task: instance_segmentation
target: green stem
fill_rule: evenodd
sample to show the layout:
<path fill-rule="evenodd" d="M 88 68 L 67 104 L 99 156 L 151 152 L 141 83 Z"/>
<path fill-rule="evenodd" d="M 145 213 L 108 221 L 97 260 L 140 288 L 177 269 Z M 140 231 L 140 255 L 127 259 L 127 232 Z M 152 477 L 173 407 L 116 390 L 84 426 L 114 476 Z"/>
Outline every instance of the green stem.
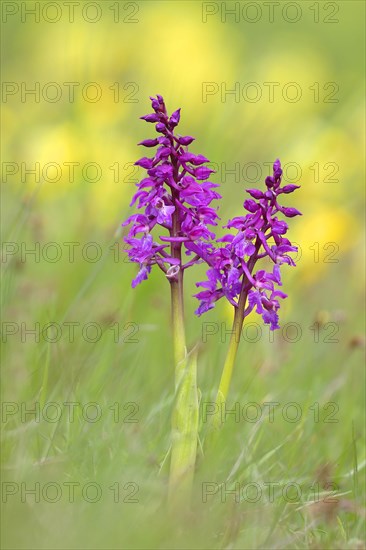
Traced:
<path fill-rule="evenodd" d="M 188 512 L 189 508 L 194 477 L 197 450 L 198 432 L 198 403 L 197 380 L 197 352 L 195 348 L 187 356 L 184 361 L 184 368 L 175 397 L 175 404 L 172 413 L 171 428 L 172 426 L 171 447 L 171 455 L 169 485 L 169 500 L 170 510 L 174 513 Z"/>
<path fill-rule="evenodd" d="M 223 369 L 220 381 L 220 383 L 216 400 L 216 404 L 218 402 L 219 396 L 226 401 L 228 394 L 235 362 L 240 340 L 243 323 L 243 318 L 240 319 L 237 308 L 235 312 L 231 335 L 228 350 Z"/>
<path fill-rule="evenodd" d="M 247 296 L 247 291 L 242 291 L 240 297 L 238 306 L 235 311 L 231 334 L 229 345 L 225 361 L 215 402 L 215 411 L 212 417 L 209 428 L 209 435 L 212 431 L 216 432 L 221 428 L 222 422 L 222 407 L 226 402 L 230 386 L 241 335 L 244 319 L 244 313 Z M 244 280 L 242 289 L 245 284 Z"/>
<path fill-rule="evenodd" d="M 182 369 L 184 372 L 184 361 L 187 352 L 186 348 L 184 320 L 183 291 L 183 275 L 180 271 L 178 275 L 177 280 L 171 281 L 171 300 L 172 322 L 173 346 L 175 370 L 175 384 L 176 390 L 179 384 L 182 374 Z"/>
<path fill-rule="evenodd" d="M 241 336 L 241 333 L 244 321 L 244 315 L 249 287 L 248 282 L 248 278 L 244 275 L 238 305 L 235 309 L 234 317 L 229 345 L 225 361 L 215 402 L 215 411 L 211 419 L 208 434 L 208 440 L 211 440 L 211 433 L 220 429 L 222 425 L 222 407 L 225 403 L 227 399 L 236 358 Z M 248 269 L 251 274 L 257 259 L 258 252 L 261 246 L 261 242 L 258 237 L 255 244 L 256 251 L 252 256 L 248 263 Z"/>
<path fill-rule="evenodd" d="M 175 401 L 172 414 L 171 453 L 169 484 L 169 502 L 171 510 L 175 512 L 179 510 L 188 509 L 192 487 L 196 459 L 198 432 L 198 399 L 196 374 L 197 370 L 195 350 L 188 355 L 186 346 L 184 318 L 183 282 L 182 255 L 182 244 L 178 242 L 171 242 L 171 255 L 179 261 L 180 269 L 174 278 L 170 280 L 171 290 L 172 324 L 175 372 Z M 172 227 L 170 231 L 170 236 L 177 237 L 180 233 L 180 228 L 179 210 L 175 201 L 179 199 L 176 189 L 172 189 L 172 195 L 176 208 L 172 218 Z M 178 166 L 175 158 L 171 158 L 174 169 L 173 176 L 178 182 Z"/>

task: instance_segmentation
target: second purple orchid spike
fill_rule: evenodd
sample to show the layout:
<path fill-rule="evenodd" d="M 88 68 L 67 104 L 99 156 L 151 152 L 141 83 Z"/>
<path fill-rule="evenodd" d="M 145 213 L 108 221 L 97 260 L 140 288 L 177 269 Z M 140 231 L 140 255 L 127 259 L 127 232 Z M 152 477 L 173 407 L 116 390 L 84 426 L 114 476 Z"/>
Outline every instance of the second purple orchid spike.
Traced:
<path fill-rule="evenodd" d="M 278 329 L 278 310 L 280 306 L 277 298 L 285 298 L 286 294 L 275 287 L 282 286 L 280 274 L 280 266 L 285 263 L 294 266 L 296 262 L 287 254 L 298 251 L 285 236 L 288 229 L 287 223 L 279 218 L 280 213 L 287 217 L 293 217 L 301 214 L 297 209 L 283 206 L 278 203 L 281 194 L 291 193 L 299 187 L 291 184 L 281 187 L 282 177 L 281 162 L 277 159 L 273 165 L 273 175 L 265 178 L 266 190 L 254 189 L 247 190 L 251 198 L 244 201 L 244 208 L 249 212 L 244 216 L 234 218 L 224 227 L 237 230 L 235 235 L 230 233 L 216 241 L 224 244 L 204 256 L 210 268 L 207 272 L 208 280 L 196 284 L 204 289 L 195 296 L 201 301 L 196 313 L 200 315 L 214 307 L 216 301 L 225 296 L 236 308 L 242 305 L 242 319 L 254 309 L 262 316 L 264 323 L 269 324 L 271 330 Z M 268 272 L 262 269 L 253 274 L 257 261 L 267 256 L 274 264 L 272 272 Z M 243 309 L 247 298 L 248 306 Z"/>

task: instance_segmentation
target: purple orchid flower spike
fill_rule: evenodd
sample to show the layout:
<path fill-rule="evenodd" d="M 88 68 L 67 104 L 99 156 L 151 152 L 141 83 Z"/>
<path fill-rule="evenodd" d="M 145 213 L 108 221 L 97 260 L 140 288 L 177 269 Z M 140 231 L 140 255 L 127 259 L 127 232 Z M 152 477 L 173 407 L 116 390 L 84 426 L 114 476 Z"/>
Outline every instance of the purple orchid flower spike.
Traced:
<path fill-rule="evenodd" d="M 282 264 L 296 265 L 289 253 L 298 251 L 285 236 L 288 229 L 287 223 L 279 218 L 280 214 L 290 218 L 301 214 L 297 209 L 281 206 L 279 202 L 280 195 L 292 192 L 299 187 L 295 185 L 281 186 L 282 172 L 280 160 L 276 160 L 273 166 L 273 174 L 265 179 L 266 190 L 254 189 L 246 190 L 251 198 L 244 200 L 244 207 L 248 212 L 245 216 L 235 217 L 227 223 L 226 228 L 236 230 L 236 234 L 228 233 L 213 245 L 207 246 L 200 251 L 194 242 L 193 246 L 197 254 L 203 258 L 209 266 L 207 280 L 196 284 L 204 289 L 196 295 L 200 302 L 195 314 L 200 315 L 213 308 L 218 300 L 225 296 L 234 307 L 234 318 L 230 341 L 216 397 L 215 410 L 218 411 L 227 398 L 245 317 L 254 310 L 262 317 L 263 321 L 273 331 L 279 328 L 279 299 L 284 299 L 287 295 L 277 288 L 282 286 L 280 268 Z M 215 438 L 222 425 L 221 412 L 215 412 L 212 417 L 205 442 Z M 272 271 L 263 269 L 254 271 L 257 262 L 264 258 L 274 263 Z"/>
<path fill-rule="evenodd" d="M 236 235 L 228 234 L 216 242 L 226 243 L 221 248 L 212 248 L 204 258 L 211 268 L 207 271 L 208 281 L 196 283 L 205 289 L 195 295 L 201 302 L 195 314 L 200 315 L 214 307 L 217 300 L 224 296 L 234 305 L 236 321 L 242 326 L 244 317 L 254 310 L 261 315 L 265 324 L 269 324 L 271 330 L 278 329 L 278 310 L 280 306 L 278 298 L 284 299 L 287 295 L 275 288 L 282 285 L 280 275 L 280 266 L 285 263 L 294 266 L 296 262 L 287 254 L 298 250 L 285 236 L 288 229 L 287 223 L 279 218 L 280 213 L 289 218 L 302 214 L 295 208 L 281 206 L 278 201 L 282 193 L 288 194 L 300 187 L 292 184 L 281 187 L 282 173 L 281 164 L 278 158 L 273 165 L 273 175 L 266 178 L 265 182 L 267 189 L 263 191 L 259 189 L 248 189 L 247 192 L 251 198 L 244 201 L 244 208 L 249 212 L 244 216 L 234 218 L 224 227 L 237 230 Z M 257 261 L 266 257 L 274 263 L 273 272 L 268 272 L 262 269 L 252 274 Z"/>
<path fill-rule="evenodd" d="M 180 136 L 175 130 L 180 121 L 180 109 L 175 110 L 169 118 L 162 95 L 150 98 L 154 112 L 140 118 L 150 123 L 154 123 L 158 137 L 144 140 L 138 144 L 149 149 L 158 147 L 153 157 L 141 157 L 135 164 L 147 170 L 147 176 L 136 185 L 138 189 L 130 205 L 136 205 L 143 213 L 131 215 L 122 225 L 130 225 L 130 231 L 125 241 L 129 246 L 127 251 L 130 260 L 139 264 L 139 271 L 132 283 L 133 287 L 147 279 L 153 265 L 158 265 L 171 282 L 181 279 L 186 268 L 201 260 L 201 256 L 196 255 L 184 264 L 182 260 L 182 247 L 188 255 L 192 255 L 191 244 L 197 244 L 199 250 L 207 246 L 206 242 L 215 238 L 215 234 L 208 227 L 217 225 L 218 216 L 215 209 L 210 206 L 213 200 L 222 198 L 214 189 L 219 186 L 207 180 L 213 172 L 207 165 L 209 161 L 204 155 L 196 155 L 188 151 L 188 147 L 195 139 L 191 136 Z M 160 229 L 156 237 L 161 242 L 156 242 L 151 235 L 156 227 Z"/>
<path fill-rule="evenodd" d="M 164 273 L 170 284 L 172 313 L 172 330 L 174 354 L 176 399 L 172 419 L 172 434 L 169 494 L 173 500 L 180 494 L 190 495 L 186 490 L 191 486 L 196 457 L 198 433 L 198 404 L 196 350 L 187 353 L 185 334 L 183 294 L 183 276 L 186 269 L 197 263 L 205 262 L 208 266 L 207 279 L 196 284 L 202 289 L 196 296 L 200 302 L 195 314 L 200 315 L 213 308 L 218 300 L 224 297 L 235 307 L 233 329 L 216 399 L 216 405 L 209 433 L 222 423 L 220 407 L 227 397 L 244 319 L 254 309 L 272 330 L 278 329 L 280 301 L 287 296 L 278 288 L 282 286 L 280 269 L 283 264 L 296 265 L 290 254 L 298 250 L 285 236 L 289 226 L 280 216 L 291 218 L 301 214 L 296 208 L 282 206 L 279 201 L 280 195 L 292 193 L 299 186 L 293 185 L 282 186 L 282 170 L 280 160 L 273 163 L 273 174 L 265 179 L 266 189 L 247 189 L 249 197 L 243 202 L 247 215 L 232 218 L 225 227 L 230 231 L 217 241 L 212 229 L 217 225 L 218 215 L 211 202 L 222 197 L 214 190 L 219 186 L 209 180 L 213 171 L 208 165 L 209 161 L 204 155 L 191 153 L 188 148 L 194 140 L 193 136 L 179 134 L 176 129 L 180 122 L 180 108 L 168 115 L 163 96 L 150 97 L 153 112 L 140 118 L 155 125 L 156 137 L 145 139 L 139 145 L 154 151 L 154 155 L 141 157 L 135 164 L 146 170 L 146 176 L 139 182 L 131 203 L 138 210 L 121 225 L 130 227 L 125 240 L 129 259 L 139 265 L 138 273 L 131 283 L 133 288 L 148 278 L 153 266 L 157 265 Z M 273 268 L 255 270 L 257 262 L 263 259 L 272 262 Z"/>
<path fill-rule="evenodd" d="M 148 278 L 153 266 L 157 265 L 164 273 L 170 284 L 171 294 L 172 329 L 175 371 L 175 385 L 177 397 L 172 416 L 172 434 L 169 488 L 169 500 L 174 503 L 181 494 L 188 503 L 196 458 L 198 431 L 198 394 L 196 384 L 196 351 L 187 352 L 185 333 L 183 293 L 183 276 L 185 269 L 203 260 L 202 255 L 211 253 L 210 241 L 216 238 L 210 227 L 217 225 L 218 214 L 211 205 L 212 201 L 221 197 L 214 189 L 218 186 L 208 180 L 213 171 L 206 165 L 210 162 L 205 156 L 188 151 L 188 147 L 195 139 L 191 136 L 183 136 L 177 133 L 176 129 L 180 121 L 180 108 L 169 116 L 162 96 L 151 98 L 153 113 L 140 117 L 147 122 L 155 124 L 156 137 L 143 140 L 140 145 L 150 150 L 157 148 L 152 156 L 144 156 L 135 163 L 148 173 L 137 185 L 137 190 L 131 202 L 139 211 L 128 218 L 122 225 L 130 225 L 129 233 L 125 238 L 128 248 L 128 259 L 139 264 L 139 270 L 132 282 L 133 288 Z M 188 257 L 183 261 L 184 251 Z M 196 246 L 200 254 L 194 253 Z"/>

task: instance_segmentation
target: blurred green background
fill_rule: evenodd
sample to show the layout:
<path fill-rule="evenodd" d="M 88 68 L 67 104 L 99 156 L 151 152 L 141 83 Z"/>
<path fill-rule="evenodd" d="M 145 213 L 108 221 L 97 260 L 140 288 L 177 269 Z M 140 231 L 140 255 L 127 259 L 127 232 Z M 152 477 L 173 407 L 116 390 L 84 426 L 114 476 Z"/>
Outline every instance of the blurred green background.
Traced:
<path fill-rule="evenodd" d="M 364 403 L 363 336 L 364 270 L 364 2 L 350 0 L 341 2 L 77 2 L 6 2 L 2 2 L 2 160 L 2 401 L 3 548 L 364 548 Z M 150 111 L 149 95 L 163 94 L 169 111 L 182 107 L 180 133 L 197 137 L 191 149 L 208 157 L 218 171 L 212 179 L 222 185 L 221 220 L 241 214 L 245 188 L 262 184 L 277 156 L 283 161 L 286 181 L 302 184 L 290 202 L 304 214 L 290 223 L 290 238 L 300 246 L 297 269 L 284 269 L 284 287 L 289 296 L 281 308 L 281 327 L 271 342 L 267 329 L 253 313 L 248 321 L 257 323 L 260 338 L 248 331 L 241 345 L 229 403 L 242 409 L 249 403 L 261 404 L 263 413 L 257 422 L 228 415 L 219 450 L 198 463 L 191 517 L 170 518 L 165 508 L 170 418 L 173 388 L 169 285 L 158 272 L 133 292 L 130 283 L 136 271 L 123 252 L 120 224 L 129 214 L 129 203 L 142 169 L 135 170 L 131 164 L 143 154 L 135 143 L 153 135 L 153 127 L 138 119 Z M 200 342 L 199 381 L 203 405 L 215 394 L 227 345 L 232 311 L 223 303 L 202 318 L 195 317 L 194 283 L 203 277 L 203 265 L 189 272 L 186 282 L 186 314 L 189 343 Z M 266 492 L 255 502 L 241 491 L 239 503 L 221 490 L 268 482 L 277 483 L 274 500 Z M 302 409 L 299 420 L 291 423 L 282 409 L 294 401 Z M 287 483 L 298 483 L 301 495 L 291 500 L 282 493 Z M 264 412 L 264 402 L 279 402 L 273 423 Z M 203 494 L 205 483 L 221 489 L 205 502 Z M 316 485 L 320 491 L 317 505 L 310 505 Z M 76 483 L 74 503 L 69 494 L 70 483 Z M 75 403 L 73 419 L 64 403 Z M 40 407 L 26 416 L 25 408 Z"/>

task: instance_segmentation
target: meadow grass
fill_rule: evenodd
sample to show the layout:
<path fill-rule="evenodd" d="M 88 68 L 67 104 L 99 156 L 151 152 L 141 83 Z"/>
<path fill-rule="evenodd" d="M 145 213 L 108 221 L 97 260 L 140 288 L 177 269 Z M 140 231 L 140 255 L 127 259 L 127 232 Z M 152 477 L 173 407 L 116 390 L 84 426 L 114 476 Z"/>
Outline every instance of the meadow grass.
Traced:
<path fill-rule="evenodd" d="M 105 255 L 94 264 L 77 257 L 75 262 L 7 262 L 3 276 L 3 321 L 21 323 L 28 329 L 55 321 L 63 330 L 58 342 L 47 342 L 55 333 L 40 334 L 38 344 L 30 333 L 21 341 L 21 331 L 3 338 L 2 400 L 2 459 L 4 548 L 362 548 L 365 512 L 362 502 L 365 474 L 362 352 L 358 340 L 351 342 L 362 326 L 360 317 L 349 314 L 346 304 L 352 304 L 356 312 L 358 298 L 351 288 L 330 301 L 334 291 L 327 277 L 313 285 L 293 290 L 293 313 L 282 316 L 282 325 L 296 322 L 303 332 L 299 338 L 290 326 L 286 339 L 277 333 L 272 343 L 264 326 L 260 340 L 249 330 L 240 347 L 223 428 L 218 443 L 203 456 L 202 444 L 230 335 L 221 330 L 205 337 L 208 324 L 226 322 L 224 329 L 230 329 L 230 319 L 225 308 L 218 308 L 200 319 L 192 317 L 194 299 L 187 299 L 188 341 L 199 344 L 198 384 L 200 391 L 200 439 L 191 510 L 185 518 L 170 514 L 166 502 L 169 462 L 170 418 L 173 405 L 174 374 L 169 314 L 169 285 L 154 273 L 150 283 L 132 291 L 129 283 L 135 268 L 122 256 L 117 264 L 110 248 L 110 233 L 95 232 L 91 240 L 87 231 L 79 235 L 80 242 L 100 242 Z M 10 229 L 18 233 L 18 241 L 30 242 L 35 214 L 27 204 Z M 338 334 L 332 335 L 333 324 L 320 329 L 318 343 L 310 328 L 319 312 L 318 304 L 331 304 L 326 322 L 334 322 Z M 81 329 L 92 322 L 103 328 L 101 337 L 93 344 L 94 331 L 82 334 Z M 332 267 L 339 277 L 346 276 L 346 261 Z M 66 329 L 69 322 L 76 322 L 74 343 Z M 24 412 L 37 406 L 35 414 Z M 193 281 L 187 278 L 187 292 Z M 276 403 L 271 410 L 265 403 Z"/>
<path fill-rule="evenodd" d="M 220 12 L 203 23 L 201 2 L 163 2 L 138 1 L 137 24 L 114 23 L 112 10 L 103 1 L 103 18 L 95 24 L 82 20 L 80 5 L 71 24 L 66 17 L 54 24 L 15 14 L 3 26 L 2 79 L 30 88 L 56 81 L 64 93 L 57 103 L 15 93 L 4 102 L 3 158 L 20 168 L 2 184 L 2 357 L 1 382 L 2 412 L 2 548 L 7 549 L 271 549 L 362 550 L 365 546 L 365 407 L 363 287 L 364 249 L 362 198 L 364 194 L 364 1 L 300 2 L 303 16 L 297 24 L 286 21 L 279 6 L 273 24 L 267 15 L 255 24 L 229 17 L 222 23 Z M 204 266 L 190 269 L 186 278 L 186 332 L 190 349 L 197 344 L 200 405 L 200 435 L 191 510 L 186 516 L 174 516 L 167 507 L 171 416 L 174 405 L 174 376 L 169 285 L 157 271 L 134 292 L 130 286 L 136 270 L 121 252 L 120 222 L 126 218 L 134 184 L 131 165 L 141 152 L 134 144 L 152 135 L 138 117 L 147 112 L 149 94 L 163 93 L 170 111 L 182 106 L 182 132 L 196 136 L 197 150 L 216 162 L 214 182 L 221 182 L 223 198 L 219 213 L 222 220 L 241 214 L 245 188 L 261 184 L 277 155 L 286 166 L 287 183 L 302 184 L 295 203 L 304 216 L 291 226 L 291 238 L 301 246 L 302 255 L 295 270 L 283 270 L 284 291 L 290 295 L 281 306 L 280 324 L 289 332 L 276 332 L 273 343 L 259 316 L 248 316 L 234 371 L 224 425 L 217 444 L 203 455 L 204 439 L 229 341 L 231 311 L 221 303 L 201 318 L 194 317 L 196 281 L 204 279 Z M 35 163 L 57 162 L 63 168 L 61 180 L 35 182 L 34 175 L 21 176 L 21 163 L 32 169 Z M 255 82 L 263 94 L 257 103 L 220 93 Z M 87 82 L 97 82 L 104 92 L 100 102 L 84 100 L 81 91 Z M 103 177 L 94 183 L 84 177 L 81 168 L 91 161 L 100 165 Z M 284 101 L 283 89 L 294 81 L 303 92 L 299 102 Z M 47 243 L 58 243 L 62 253 L 58 261 L 47 260 Z M 84 247 L 96 242 L 102 254 L 97 262 L 90 261 Z M 64 82 L 78 82 L 74 102 L 68 101 Z M 203 100 L 203 83 L 217 84 L 217 93 Z M 22 247 L 32 249 L 40 242 L 39 261 L 30 253 L 22 259 Z M 63 163 L 72 161 L 79 163 L 72 182 Z M 41 332 L 50 322 L 61 328 L 61 336 L 52 341 L 55 331 Z M 265 83 L 279 83 L 272 103 Z M 66 243 L 79 242 L 72 262 Z M 20 249 L 12 255 L 5 243 L 12 243 Z M 138 90 L 133 102 L 125 101 L 132 90 Z M 313 244 L 319 243 L 320 257 L 317 262 Z M 332 102 L 324 100 L 338 86 Z M 119 166 L 119 177 L 109 168 Z M 121 5 L 121 19 L 128 15 Z"/>

